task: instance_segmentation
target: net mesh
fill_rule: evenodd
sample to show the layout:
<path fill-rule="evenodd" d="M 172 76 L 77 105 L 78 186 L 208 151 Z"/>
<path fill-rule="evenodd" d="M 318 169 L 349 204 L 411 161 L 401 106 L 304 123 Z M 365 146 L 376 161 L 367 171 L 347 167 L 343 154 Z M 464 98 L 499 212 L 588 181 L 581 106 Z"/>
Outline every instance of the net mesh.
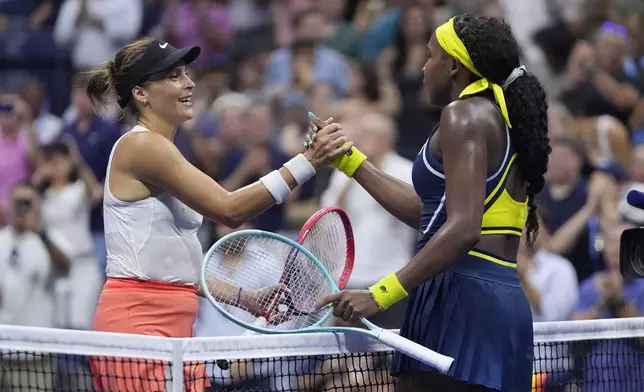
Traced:
<path fill-rule="evenodd" d="M 0 327 L 0 391 L 320 391 L 396 391 L 395 380 L 388 373 L 394 355 L 388 348 L 365 336 L 345 333 L 318 333 L 312 334 L 180 339 L 92 332 L 10 327 Z M 644 392 L 644 318 L 535 324 L 535 350 L 533 392 L 575 391 Z"/>

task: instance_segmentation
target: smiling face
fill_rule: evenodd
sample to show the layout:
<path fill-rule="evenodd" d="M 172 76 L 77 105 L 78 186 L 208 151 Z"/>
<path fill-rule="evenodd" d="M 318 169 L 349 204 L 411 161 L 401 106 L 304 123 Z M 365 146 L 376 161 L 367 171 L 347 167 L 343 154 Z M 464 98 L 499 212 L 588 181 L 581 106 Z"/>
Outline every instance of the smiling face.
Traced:
<path fill-rule="evenodd" d="M 192 94 L 195 87 L 194 83 L 188 74 L 187 69 L 184 65 L 180 65 L 158 75 L 153 75 L 150 81 L 141 86 L 134 87 L 133 95 L 137 102 L 141 112 L 151 111 L 158 117 L 165 119 L 168 123 L 178 125 L 193 118 L 195 114 L 193 107 Z"/>

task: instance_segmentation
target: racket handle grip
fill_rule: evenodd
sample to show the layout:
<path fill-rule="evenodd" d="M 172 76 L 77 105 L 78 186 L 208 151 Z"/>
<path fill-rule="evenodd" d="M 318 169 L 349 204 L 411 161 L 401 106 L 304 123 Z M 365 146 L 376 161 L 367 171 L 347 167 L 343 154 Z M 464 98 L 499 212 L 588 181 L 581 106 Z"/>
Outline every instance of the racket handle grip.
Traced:
<path fill-rule="evenodd" d="M 443 373 L 447 373 L 451 366 L 454 360 L 453 358 L 440 354 L 421 345 L 390 331 L 383 329 L 378 333 L 377 340 L 393 348 L 398 351 L 426 364 L 436 368 Z"/>
<path fill-rule="evenodd" d="M 263 317 L 259 317 L 252 325 L 258 327 L 258 328 L 262 328 L 267 327 L 268 323 L 267 319 Z M 243 336 L 253 335 L 260 334 L 257 332 L 249 329 L 244 332 Z"/>

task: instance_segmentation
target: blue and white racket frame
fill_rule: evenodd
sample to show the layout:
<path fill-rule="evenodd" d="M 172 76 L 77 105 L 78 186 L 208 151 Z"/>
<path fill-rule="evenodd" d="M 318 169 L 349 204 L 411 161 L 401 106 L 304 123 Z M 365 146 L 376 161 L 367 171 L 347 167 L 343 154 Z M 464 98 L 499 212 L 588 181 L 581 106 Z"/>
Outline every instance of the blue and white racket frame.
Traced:
<path fill-rule="evenodd" d="M 309 258 L 319 269 L 323 273 L 331 288 L 331 294 L 340 292 L 335 282 L 321 261 L 307 249 L 295 241 L 279 234 L 255 229 L 237 231 L 226 235 L 213 244 L 204 257 L 201 273 L 201 283 L 205 296 L 218 311 L 229 320 L 247 329 L 260 334 L 295 334 L 324 332 L 339 333 L 351 332 L 370 336 L 387 345 L 437 369 L 446 374 L 453 363 L 453 358 L 440 354 L 407 339 L 393 332 L 383 329 L 362 317 L 361 322 L 369 329 L 364 329 L 352 327 L 327 327 L 321 326 L 332 316 L 332 307 L 327 308 L 325 315 L 317 322 L 310 326 L 294 330 L 282 330 L 262 328 L 235 318 L 218 303 L 207 288 L 207 263 L 213 253 L 217 251 L 219 246 L 237 237 L 257 236 L 274 239 L 295 248 Z"/>

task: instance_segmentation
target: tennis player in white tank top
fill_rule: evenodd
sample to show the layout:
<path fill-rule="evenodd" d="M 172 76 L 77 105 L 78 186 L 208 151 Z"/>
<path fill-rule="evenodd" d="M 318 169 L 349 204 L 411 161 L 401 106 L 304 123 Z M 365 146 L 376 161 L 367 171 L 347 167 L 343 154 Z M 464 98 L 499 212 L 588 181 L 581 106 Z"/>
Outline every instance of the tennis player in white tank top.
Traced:
<path fill-rule="evenodd" d="M 315 147 L 291 159 L 283 167 L 268 174 L 255 183 L 230 193 L 186 160 L 172 142 L 179 125 L 194 117 L 191 98 L 195 86 L 186 73 L 186 65 L 195 60 L 200 52 L 199 46 L 177 49 L 168 43 L 144 38 L 124 47 L 102 68 L 88 72 L 86 93 L 99 106 L 109 94 L 115 93 L 121 108 L 126 108 L 138 115 L 137 125 L 114 145 L 109 161 L 104 192 L 104 214 L 107 254 L 107 281 L 103 289 L 94 321 L 94 330 L 190 338 L 198 309 L 197 295 L 203 293 L 198 277 L 202 260 L 202 250 L 196 235 L 204 217 L 230 227 L 236 227 L 275 204 L 282 202 L 295 187 L 313 177 L 317 167 L 328 164 L 351 148 L 338 124 L 331 124 L 318 132 Z M 92 362 L 94 385 L 99 390 L 164 390 L 165 368 L 162 364 L 125 363 L 95 358 Z M 258 303 L 259 297 L 283 290 L 283 286 L 271 286 L 255 291 L 246 292 L 227 284 L 223 295 L 253 312 L 259 312 Z M 208 383 L 204 375 L 204 365 L 186 367 L 186 390 L 201 392 Z M 224 282 L 213 281 L 208 284 L 216 286 L 219 293 Z"/>

